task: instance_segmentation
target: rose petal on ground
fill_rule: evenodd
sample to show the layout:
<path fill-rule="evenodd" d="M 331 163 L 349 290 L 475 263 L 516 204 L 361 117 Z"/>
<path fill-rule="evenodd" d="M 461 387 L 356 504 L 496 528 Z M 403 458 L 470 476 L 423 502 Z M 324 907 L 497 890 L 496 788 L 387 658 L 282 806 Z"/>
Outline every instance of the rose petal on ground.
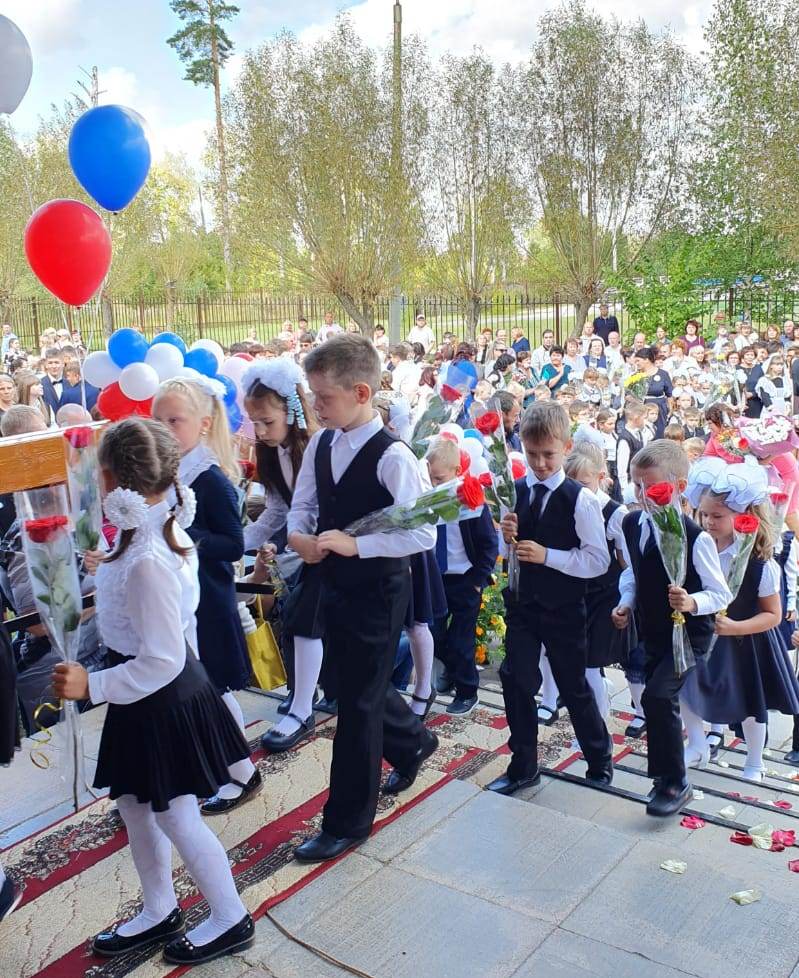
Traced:
<path fill-rule="evenodd" d="M 684 874 L 687 868 L 687 863 L 677 860 L 668 859 L 661 863 L 660 868 L 668 872 L 679 875 Z"/>
<path fill-rule="evenodd" d="M 795 844 L 796 840 L 795 830 L 775 830 L 772 834 L 772 842 L 787 846 L 792 846 Z"/>
<path fill-rule="evenodd" d="M 780 852 L 785 851 L 786 846 L 780 843 L 773 842 L 771 846 L 769 847 L 769 851 L 774 852 Z"/>
<path fill-rule="evenodd" d="M 754 840 L 747 833 L 741 832 L 735 832 L 732 836 L 731 834 L 729 841 L 736 844 L 744 846 L 751 846 L 754 844 Z"/>
<path fill-rule="evenodd" d="M 728 791 L 727 796 L 731 798 L 740 799 L 742 795 L 738 792 L 729 792 Z"/>
<path fill-rule="evenodd" d="M 794 860 L 789 860 L 788 865 L 789 871 L 796 873 L 799 873 L 799 859 Z"/>
<path fill-rule="evenodd" d="M 690 830 L 702 829 L 707 824 L 704 820 L 696 816 L 685 816 L 680 823 L 681 826 Z"/>
<path fill-rule="evenodd" d="M 762 893 L 755 889 L 748 889 L 733 893 L 729 898 L 741 906 L 756 902 L 762 899 Z"/>
<path fill-rule="evenodd" d="M 742 796 L 742 800 L 749 802 L 759 802 L 759 798 L 756 796 Z"/>
<path fill-rule="evenodd" d="M 736 814 L 736 809 L 731 806 L 726 806 L 717 813 L 722 817 L 728 819 L 734 818 Z"/>
<path fill-rule="evenodd" d="M 778 800 L 773 802 L 774 806 L 782 810 L 791 810 L 793 806 L 790 802 L 783 800 Z"/>

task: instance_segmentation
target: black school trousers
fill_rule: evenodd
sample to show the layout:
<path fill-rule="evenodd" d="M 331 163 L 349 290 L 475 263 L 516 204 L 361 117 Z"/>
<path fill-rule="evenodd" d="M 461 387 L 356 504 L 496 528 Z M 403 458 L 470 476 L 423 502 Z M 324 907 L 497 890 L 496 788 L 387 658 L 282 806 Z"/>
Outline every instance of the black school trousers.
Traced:
<path fill-rule="evenodd" d="M 391 683 L 396 651 L 410 596 L 410 574 L 406 572 L 386 576 L 354 588 L 342 588 L 334 582 L 325 584 L 326 650 L 330 670 L 338 692 L 338 711 L 331 766 L 329 796 L 324 808 L 322 829 L 337 837 L 361 838 L 369 834 L 377 808 L 383 757 L 401 773 L 411 769 L 424 738 L 424 726 Z"/>
<path fill-rule="evenodd" d="M 645 687 L 642 697 L 642 706 L 647 724 L 648 773 L 651 778 L 660 780 L 664 786 L 682 787 L 687 783 L 684 759 L 684 748 L 679 699 L 679 693 L 687 674 L 678 677 L 675 673 L 673 658 L 671 630 L 666 637 L 646 637 L 643 642 L 645 654 Z"/>
<path fill-rule="evenodd" d="M 518 601 L 506 589 L 506 655 L 500 671 L 506 714 L 510 730 L 509 746 L 513 755 L 507 772 L 512 781 L 534 776 L 538 769 L 537 745 L 538 735 L 537 707 L 534 698 L 541 686 L 540 656 L 542 645 L 546 649 L 554 677 L 569 714 L 582 751 L 591 772 L 603 771 L 612 763 L 611 739 L 585 676 L 587 659 L 586 612 L 585 602 L 572 603 L 557 609 L 548 609 L 534 602 Z"/>

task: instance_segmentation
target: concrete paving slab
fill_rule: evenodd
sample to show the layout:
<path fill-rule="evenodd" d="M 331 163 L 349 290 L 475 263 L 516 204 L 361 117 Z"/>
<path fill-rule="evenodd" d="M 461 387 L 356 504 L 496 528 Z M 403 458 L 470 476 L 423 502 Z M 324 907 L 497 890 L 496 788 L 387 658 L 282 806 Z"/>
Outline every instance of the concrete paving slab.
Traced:
<path fill-rule="evenodd" d="M 271 978 L 340 978 L 351 974 L 343 969 L 332 965 L 317 955 L 284 936 L 266 916 L 256 922 L 256 943 L 236 957 L 253 967 L 266 969 L 266 974 Z M 212 971 L 207 978 L 215 978 Z M 208 967 L 213 968 L 213 962 Z"/>
<path fill-rule="evenodd" d="M 579 903 L 632 846 L 633 841 L 620 834 L 515 798 L 506 798 L 484 791 L 465 805 L 394 863 L 398 868 L 537 918 L 557 922 Z"/>
<path fill-rule="evenodd" d="M 359 969 L 376 978 L 415 978 L 437 974 L 456 975 L 460 978 L 510 978 L 549 933 L 552 926 L 522 914 L 389 866 L 372 875 L 343 898 L 331 889 L 326 899 L 328 909 L 296 927 L 296 935 L 346 964 Z M 263 958 L 265 966 L 274 969 L 276 960 Z M 304 973 L 323 978 L 324 972 L 315 970 Z M 250 951 L 246 960 L 254 960 Z"/>
<path fill-rule="evenodd" d="M 265 970 L 261 967 L 254 967 L 241 957 L 237 956 L 229 956 L 198 966 L 191 971 L 192 978 L 273 978 L 272 972 Z"/>
<path fill-rule="evenodd" d="M 512 978 L 685 978 L 687 973 L 651 961 L 639 954 L 629 952 L 558 929 L 552 933 L 515 974 Z"/>
<path fill-rule="evenodd" d="M 796 903 L 796 882 L 787 871 L 783 878 L 771 872 L 757 872 L 742 862 L 737 870 L 697 855 L 687 860 L 689 870 L 681 877 L 659 869 L 661 862 L 676 855 L 672 848 L 641 841 L 562 924 L 565 929 L 648 958 L 658 963 L 705 978 L 788 978 L 797 963 L 799 952 L 795 936 L 799 923 L 799 909 Z M 729 899 L 733 892 L 754 887 L 763 890 L 763 900 L 740 908 Z M 683 849 L 677 857 L 686 857 Z"/>

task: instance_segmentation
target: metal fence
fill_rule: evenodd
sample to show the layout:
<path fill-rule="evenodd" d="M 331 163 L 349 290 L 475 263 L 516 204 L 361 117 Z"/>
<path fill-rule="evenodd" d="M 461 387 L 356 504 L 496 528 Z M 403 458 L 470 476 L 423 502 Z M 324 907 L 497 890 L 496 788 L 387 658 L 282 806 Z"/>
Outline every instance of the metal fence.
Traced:
<path fill-rule="evenodd" d="M 321 295 L 275 295 L 261 290 L 249 292 L 153 298 L 141 296 L 112 297 L 106 304 L 114 329 L 138 324 L 148 337 L 169 328 L 179 333 L 189 343 L 202 337 L 215 339 L 225 346 L 249 338 L 263 342 L 278 335 L 287 320 L 296 326 L 299 318 L 306 318 L 313 332 L 322 324 L 325 311 L 330 310 L 343 326 L 348 318 L 336 297 Z M 481 304 L 479 328 L 488 327 L 494 332 L 519 326 L 532 344 L 537 345 L 544 330 L 551 327 L 561 342 L 575 329 L 575 306 L 559 295 L 535 296 L 519 291 L 495 293 Z M 32 297 L 8 300 L 5 304 L 5 318 L 26 349 L 37 349 L 41 332 L 47 328 L 78 330 L 90 348 L 97 349 L 104 344 L 104 312 L 98 299 L 79 309 L 68 308 L 53 298 Z M 732 289 L 697 289 L 696 317 L 709 324 L 714 314 L 722 311 L 730 320 L 748 316 L 757 327 L 787 318 L 799 318 L 799 292 L 759 287 Z M 406 336 L 418 314 L 423 312 L 440 341 L 448 331 L 460 338 L 468 338 L 466 301 L 449 295 L 417 294 L 402 296 L 401 335 Z M 630 340 L 637 327 L 619 296 L 609 291 L 604 298 L 618 319 L 625 339 Z M 374 308 L 375 321 L 388 327 L 390 297 L 379 297 Z"/>

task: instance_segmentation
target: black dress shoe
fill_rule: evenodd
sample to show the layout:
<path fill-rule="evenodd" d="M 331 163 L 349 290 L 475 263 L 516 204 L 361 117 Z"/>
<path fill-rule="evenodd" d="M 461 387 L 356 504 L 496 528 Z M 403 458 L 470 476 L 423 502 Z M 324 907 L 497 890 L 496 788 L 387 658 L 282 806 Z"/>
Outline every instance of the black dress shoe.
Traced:
<path fill-rule="evenodd" d="M 605 767 L 594 771 L 588 770 L 585 777 L 586 783 L 599 787 L 610 786 L 613 780 L 613 768 L 612 763 Z"/>
<path fill-rule="evenodd" d="M 102 956 L 113 957 L 152 943 L 163 942 L 183 933 L 185 929 L 185 920 L 182 910 L 176 907 L 162 922 L 136 935 L 127 937 L 119 935 L 115 927 L 109 931 L 103 932 L 93 938 L 91 946 L 94 953 Z"/>
<path fill-rule="evenodd" d="M 794 766 L 799 766 L 799 750 L 793 750 L 785 754 L 784 759 L 785 762 Z"/>
<path fill-rule="evenodd" d="M 251 947 L 255 940 L 254 922 L 249 912 L 244 918 L 217 938 L 209 943 L 197 946 L 185 935 L 167 944 L 164 949 L 164 959 L 170 963 L 182 965 L 194 965 L 209 961 Z"/>
<path fill-rule="evenodd" d="M 202 804 L 200 810 L 203 815 L 212 815 L 223 814 L 232 810 L 249 800 L 262 789 L 263 783 L 260 771 L 256 768 L 250 780 L 245 784 L 234 779 L 229 782 L 242 788 L 240 796 L 230 799 L 223 798 L 217 795 Z"/>
<path fill-rule="evenodd" d="M 647 726 L 645 719 L 637 716 L 634 721 L 630 723 L 625 730 L 624 737 L 632 739 L 641 739 L 646 732 Z"/>
<path fill-rule="evenodd" d="M 24 890 L 8 877 L 6 877 L 0 889 L 0 922 L 17 908 L 23 896 Z"/>
<path fill-rule="evenodd" d="M 383 788 L 383 795 L 394 795 L 408 789 L 414 782 L 424 761 L 433 754 L 439 745 L 438 736 L 425 729 L 422 744 L 418 750 L 412 767 L 403 774 L 395 769 L 391 771 Z"/>
<path fill-rule="evenodd" d="M 260 742 L 264 749 L 273 753 L 281 753 L 290 749 L 314 732 L 315 726 L 315 717 L 313 713 L 304 720 L 289 711 L 288 715 L 295 719 L 300 725 L 295 731 L 285 734 L 272 729 L 261 737 Z"/>
<path fill-rule="evenodd" d="M 478 704 L 478 697 L 476 695 L 466 698 L 461 698 L 456 696 L 448 706 L 445 712 L 449 715 L 464 716 L 471 714 Z"/>
<path fill-rule="evenodd" d="M 485 790 L 491 791 L 501 795 L 510 796 L 518 791 L 528 787 L 534 786 L 540 784 L 540 772 L 537 771 L 533 776 L 525 778 L 513 780 L 506 774 L 497 778 L 485 786 Z"/>
<path fill-rule="evenodd" d="M 323 830 L 318 835 L 302 844 L 295 850 L 293 855 L 295 860 L 305 863 L 312 863 L 321 862 L 333 859 L 341 855 L 347 851 L 360 845 L 369 836 L 364 836 L 356 838 L 344 837 L 338 838 Z"/>
<path fill-rule="evenodd" d="M 330 699 L 326 697 L 322 697 L 315 705 L 314 709 L 332 715 L 336 715 L 338 712 L 338 703 L 336 699 Z"/>
<path fill-rule="evenodd" d="M 660 783 L 651 795 L 646 807 L 647 814 L 652 816 L 663 817 L 675 814 L 692 798 L 692 788 L 689 784 L 684 786 L 664 784 Z"/>

